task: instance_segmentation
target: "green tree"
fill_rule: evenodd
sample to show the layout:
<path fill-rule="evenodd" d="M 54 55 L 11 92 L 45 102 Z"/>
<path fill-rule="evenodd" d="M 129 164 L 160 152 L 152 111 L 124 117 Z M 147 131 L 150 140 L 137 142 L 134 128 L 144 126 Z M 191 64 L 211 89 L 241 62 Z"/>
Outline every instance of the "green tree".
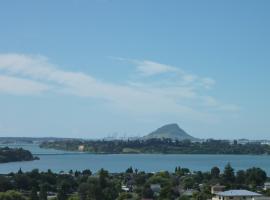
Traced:
<path fill-rule="evenodd" d="M 178 199 L 181 200 L 189 200 L 191 199 L 187 196 L 183 195 Z"/>
<path fill-rule="evenodd" d="M 48 185 L 44 184 L 40 186 L 39 200 L 47 200 L 47 186 Z"/>
<path fill-rule="evenodd" d="M 68 197 L 62 189 L 59 189 L 57 193 L 57 199 L 60 200 L 66 200 Z"/>
<path fill-rule="evenodd" d="M 12 189 L 12 184 L 11 184 L 9 179 L 8 178 L 4 176 L 0 176 L 0 192 L 2 192 Z"/>
<path fill-rule="evenodd" d="M 30 196 L 30 200 L 39 200 L 38 193 L 37 195 L 37 190 L 34 186 L 31 190 Z"/>
<path fill-rule="evenodd" d="M 259 168 L 256 168 L 255 167 L 248 169 L 246 172 L 247 182 L 253 186 L 255 187 L 258 186 L 262 186 L 266 180 L 267 178 L 266 172 Z"/>
<path fill-rule="evenodd" d="M 220 174 L 220 169 L 217 167 L 213 167 L 211 170 L 211 177 L 217 179 L 215 178 L 219 178 Z"/>
<path fill-rule="evenodd" d="M 102 168 L 99 172 L 98 175 L 99 173 L 99 178 L 100 186 L 103 188 L 105 188 L 107 183 L 107 179 L 109 176 L 109 175 L 108 171 L 107 171 Z"/>
<path fill-rule="evenodd" d="M 14 191 L 8 191 L 6 192 L 0 192 L 0 200 L 26 200 L 26 199 L 21 193 Z"/>
<path fill-rule="evenodd" d="M 170 184 L 165 184 L 167 185 L 163 186 L 160 192 L 159 200 L 160 199 L 174 199 L 173 196 L 173 192 L 172 185 Z"/>
<path fill-rule="evenodd" d="M 88 196 L 88 192 L 90 188 L 90 187 L 89 183 L 83 183 L 79 185 L 78 192 L 79 196 L 81 200 L 86 200 Z"/>
<path fill-rule="evenodd" d="M 149 198 L 150 199 L 151 197 L 152 199 L 154 194 L 149 185 L 147 185 L 145 186 L 144 187 L 142 191 L 142 197 L 145 198 Z"/>
<path fill-rule="evenodd" d="M 198 193 L 194 193 L 193 198 L 195 200 L 206 200 L 212 197 L 210 196 L 212 195 L 208 195 L 202 192 L 196 192 Z"/>
<path fill-rule="evenodd" d="M 132 194 L 125 192 L 121 192 L 123 193 L 120 193 L 118 198 L 116 199 L 119 200 L 124 200 L 131 199 L 133 197 Z"/>
<path fill-rule="evenodd" d="M 69 196 L 68 200 L 80 200 L 80 198 L 76 195 L 74 195 L 70 197 Z"/>
<path fill-rule="evenodd" d="M 238 172 L 237 170 L 236 177 L 236 182 L 238 185 L 242 185 L 245 184 L 246 180 L 246 172 L 243 170 L 239 170 Z"/>
<path fill-rule="evenodd" d="M 264 193 L 265 196 L 270 197 L 270 189 L 267 189 Z"/>
<path fill-rule="evenodd" d="M 83 169 L 82 174 L 86 176 L 91 176 L 92 174 L 91 170 L 87 169 L 85 170 L 84 171 Z"/>
<path fill-rule="evenodd" d="M 20 173 L 15 176 L 16 185 L 18 189 L 26 190 L 30 190 L 31 188 L 31 181 L 30 177 L 25 174 L 22 174 Z"/>
<path fill-rule="evenodd" d="M 195 181 L 192 177 L 187 177 L 183 179 L 183 185 L 185 189 L 188 189 L 193 188 L 196 182 Z"/>
<path fill-rule="evenodd" d="M 225 167 L 223 177 L 225 184 L 229 184 L 230 185 L 234 183 L 235 179 L 235 177 L 234 170 L 231 166 L 229 162 Z"/>
<path fill-rule="evenodd" d="M 126 173 L 133 173 L 133 169 L 134 168 L 130 167 L 126 170 Z"/>
<path fill-rule="evenodd" d="M 63 180 L 60 184 L 58 188 L 57 195 L 58 200 L 66 200 L 68 197 L 68 193 L 71 193 L 72 192 L 72 188 L 71 184 L 73 183 L 73 179 L 68 179 L 70 180 Z"/>

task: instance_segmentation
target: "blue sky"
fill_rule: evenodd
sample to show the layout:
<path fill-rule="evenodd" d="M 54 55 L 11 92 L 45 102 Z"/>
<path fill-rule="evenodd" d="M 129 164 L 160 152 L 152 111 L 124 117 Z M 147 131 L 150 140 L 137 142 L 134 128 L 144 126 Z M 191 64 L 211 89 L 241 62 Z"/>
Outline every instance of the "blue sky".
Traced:
<path fill-rule="evenodd" d="M 143 135 L 167 123 L 177 123 L 193 136 L 203 138 L 232 138 L 269 139 L 270 127 L 270 66 L 270 28 L 269 24 L 270 16 L 270 1 L 240 1 L 171 1 L 145 0 L 131 1 L 122 0 L 116 1 L 104 0 L 82 1 L 25 1 L 12 0 L 0 2 L 0 136 L 45 136 L 99 138 L 109 136 L 130 136 Z"/>

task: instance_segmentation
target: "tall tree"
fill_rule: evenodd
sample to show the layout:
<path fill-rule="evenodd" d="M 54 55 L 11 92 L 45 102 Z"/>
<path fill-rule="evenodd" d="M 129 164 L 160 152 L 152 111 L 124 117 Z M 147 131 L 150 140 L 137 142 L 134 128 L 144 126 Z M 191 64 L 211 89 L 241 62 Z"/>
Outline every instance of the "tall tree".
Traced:
<path fill-rule="evenodd" d="M 31 190 L 30 196 L 30 200 L 39 200 L 38 193 L 37 195 L 37 190 L 34 186 Z"/>
<path fill-rule="evenodd" d="M 245 184 L 246 180 L 246 172 L 243 170 L 239 170 L 238 172 L 237 170 L 236 177 L 236 183 L 240 185 L 241 185 Z"/>
<path fill-rule="evenodd" d="M 213 167 L 211 170 L 211 177 L 214 178 L 219 178 L 220 174 L 220 169 L 217 167 Z"/>
<path fill-rule="evenodd" d="M 44 184 L 40 186 L 39 200 L 47 200 L 47 186 Z"/>
<path fill-rule="evenodd" d="M 235 175 L 234 170 L 231 166 L 229 162 L 225 167 L 223 177 L 224 181 L 226 184 L 230 184 L 230 185 L 234 183 L 235 179 Z"/>
<path fill-rule="evenodd" d="M 248 169 L 246 172 L 247 182 L 253 186 L 255 187 L 256 186 L 262 186 L 266 180 L 267 178 L 266 172 L 259 168 L 256 168 L 255 167 Z"/>

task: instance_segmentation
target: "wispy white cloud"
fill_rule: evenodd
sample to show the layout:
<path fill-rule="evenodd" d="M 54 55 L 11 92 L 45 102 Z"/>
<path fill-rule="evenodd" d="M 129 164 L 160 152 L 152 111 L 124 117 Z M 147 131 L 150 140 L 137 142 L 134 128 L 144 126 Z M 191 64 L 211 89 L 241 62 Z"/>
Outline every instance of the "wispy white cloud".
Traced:
<path fill-rule="evenodd" d="M 8 76 L 4 76 L 0 75 L 0 93 L 7 93 L 17 95 L 30 95 L 39 94 L 45 91 L 49 90 L 49 86 L 45 84 L 40 83 L 35 81 L 24 79 Z"/>
<path fill-rule="evenodd" d="M 161 64 L 151 61 L 145 61 L 131 60 L 135 66 L 137 71 L 144 76 L 152 76 L 165 73 L 172 73 L 176 74 L 175 80 L 144 81 L 143 80 L 135 81 L 130 80 L 125 84 L 118 84 L 102 81 L 88 74 L 78 72 L 66 71 L 51 63 L 46 57 L 20 54 L 0 54 L 0 87 L 0 91 L 15 94 L 27 95 L 36 93 L 49 92 L 101 99 L 114 108 L 121 109 L 127 112 L 145 115 L 149 113 L 154 114 L 170 114 L 192 119 L 205 120 L 213 115 L 209 112 L 199 107 L 210 107 L 219 110 L 236 110 L 236 106 L 221 103 L 213 97 L 205 97 L 205 94 L 201 94 L 203 90 L 211 88 L 215 81 L 211 79 L 188 73 L 178 68 L 172 66 Z"/>
<path fill-rule="evenodd" d="M 171 78 L 174 77 L 174 85 L 176 81 L 178 85 L 188 86 L 189 85 L 193 87 L 202 87 L 205 89 L 211 89 L 215 84 L 215 80 L 211 78 L 207 77 L 201 77 L 197 75 L 187 72 L 180 68 L 174 66 L 163 64 L 157 62 L 146 60 L 141 60 L 129 59 L 117 57 L 111 57 L 112 59 L 133 64 L 136 68 L 136 70 L 139 74 L 145 78 L 150 77 L 161 75 L 174 75 L 169 77 Z"/>
<path fill-rule="evenodd" d="M 225 104 L 219 101 L 215 98 L 211 96 L 203 96 L 201 97 L 203 105 L 209 108 L 214 108 L 215 110 L 222 111 L 233 111 L 233 112 L 241 110 L 240 109 L 240 107 L 236 105 L 232 104 Z"/>
<path fill-rule="evenodd" d="M 135 60 L 134 63 L 137 64 L 137 71 L 143 75 L 146 76 L 151 76 L 165 73 L 174 72 L 178 72 L 180 71 L 176 68 L 168 65 L 158 63 L 151 61 L 146 60 L 142 61 Z"/>

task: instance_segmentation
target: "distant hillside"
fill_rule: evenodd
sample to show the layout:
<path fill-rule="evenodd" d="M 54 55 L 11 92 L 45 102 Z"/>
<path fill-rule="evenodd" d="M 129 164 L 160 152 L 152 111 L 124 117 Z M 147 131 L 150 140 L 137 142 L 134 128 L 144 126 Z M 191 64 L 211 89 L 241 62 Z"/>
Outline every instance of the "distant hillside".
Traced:
<path fill-rule="evenodd" d="M 145 136 L 144 135 L 144 139 L 148 139 L 157 138 L 161 139 L 162 138 L 168 138 L 176 140 L 186 140 L 197 141 L 198 139 L 193 137 L 188 134 L 177 125 L 179 124 L 168 124 L 159 128 L 155 131 Z"/>

